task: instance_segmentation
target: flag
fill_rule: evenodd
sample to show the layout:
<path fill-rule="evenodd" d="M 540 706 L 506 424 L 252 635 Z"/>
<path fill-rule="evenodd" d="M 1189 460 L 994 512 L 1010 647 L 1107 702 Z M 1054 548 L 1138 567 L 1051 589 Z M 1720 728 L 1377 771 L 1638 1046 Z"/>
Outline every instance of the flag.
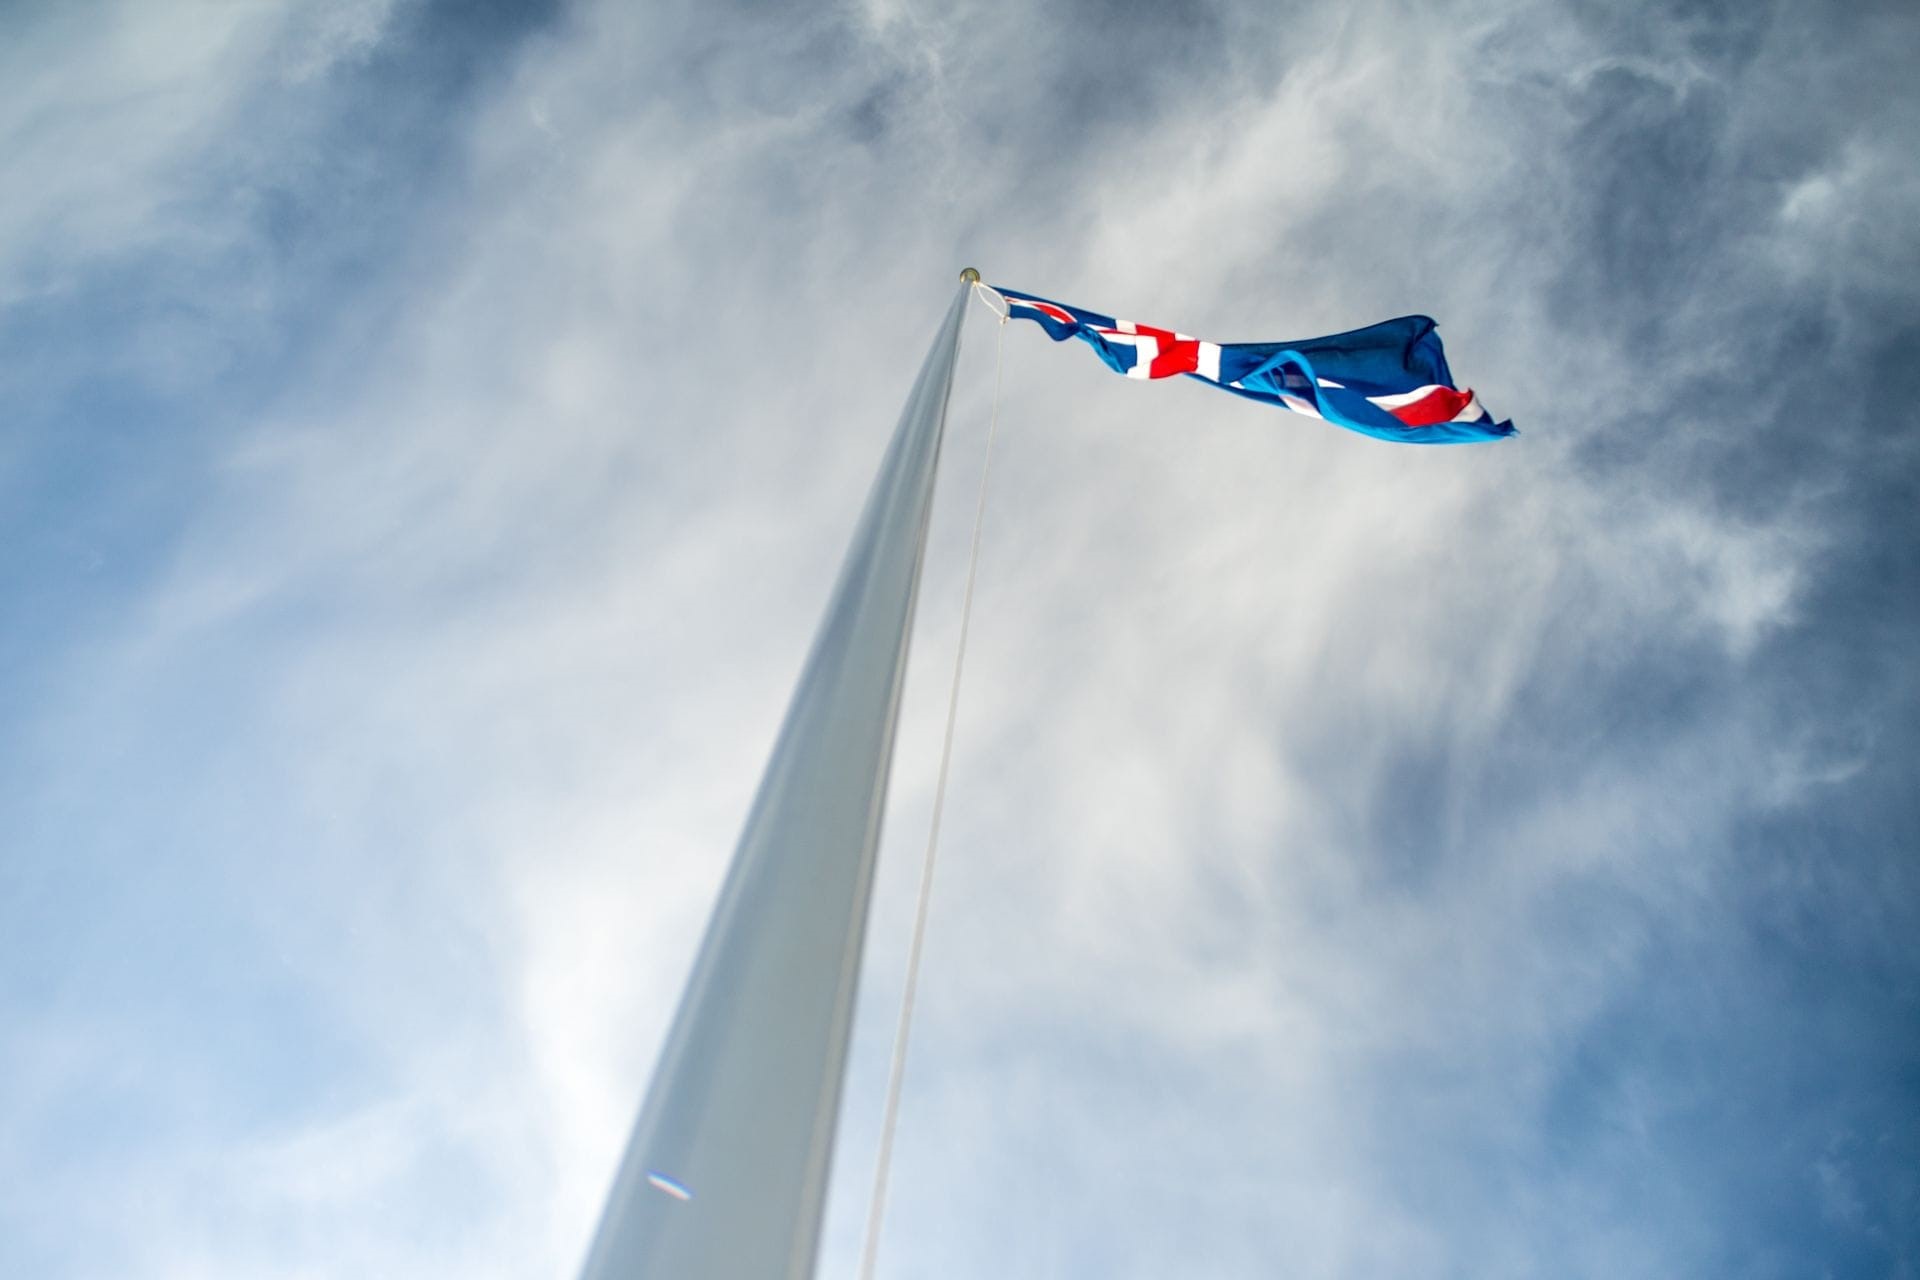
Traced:
<path fill-rule="evenodd" d="M 1498 439 L 1516 433 L 1510 421 L 1495 421 L 1471 390 L 1455 385 L 1433 319 L 1415 314 L 1333 336 L 1286 342 L 1219 344 L 1086 311 L 1013 290 L 996 289 L 1007 305 L 1009 317 L 1036 320 L 1055 342 L 1075 336 L 1091 345 L 1109 367 L 1129 378 L 1154 379 L 1184 374 L 1254 400 L 1272 404 L 1378 438 L 1405 443 L 1463 443 Z"/>

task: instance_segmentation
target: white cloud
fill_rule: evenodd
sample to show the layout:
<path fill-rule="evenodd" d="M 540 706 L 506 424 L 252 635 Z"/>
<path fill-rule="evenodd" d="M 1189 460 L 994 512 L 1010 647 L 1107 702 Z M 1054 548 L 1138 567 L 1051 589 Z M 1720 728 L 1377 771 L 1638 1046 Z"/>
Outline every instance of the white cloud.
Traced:
<path fill-rule="evenodd" d="M 0 151 L 8 155 L 9 198 L 0 209 L 0 304 L 12 305 L 45 292 L 69 289 L 87 272 L 149 255 L 197 257 L 235 234 L 235 227 L 205 224 L 206 209 L 191 200 L 208 167 L 247 147 L 245 109 L 256 95 L 284 84 L 319 78 L 340 61 L 360 56 L 377 39 L 389 15 L 391 0 L 356 0 L 351 4 L 281 6 L 205 0 L 164 6 L 123 1 L 96 12 L 49 8 L 19 17 L 0 56 L 7 92 L 0 97 Z"/>
<path fill-rule="evenodd" d="M 300 1095 L 272 1120 L 150 1140 L 100 1198 L 140 1208 L 123 1227 L 75 1208 L 88 1175 L 127 1154 L 107 1139 L 63 1158 L 41 1210 L 96 1225 L 111 1257 L 155 1238 L 152 1274 L 550 1274 L 575 1265 L 866 478 L 963 253 L 1009 283 L 1230 339 L 1298 335 L 1421 307 L 1441 315 L 1457 367 L 1527 434 L 1494 450 L 1392 450 L 1185 386 L 1134 387 L 1028 329 L 1008 331 L 1001 444 L 887 1255 L 897 1274 L 1159 1275 L 1684 1272 L 1702 1244 L 1588 1208 L 1581 1181 L 1524 1187 L 1563 1050 L 1647 960 L 1646 916 L 1691 918 L 1724 872 L 1729 824 L 1824 772 L 1754 741 L 1733 712 L 1680 716 L 1632 741 L 1563 741 L 1530 708 L 1637 659 L 1740 666 L 1792 623 L 1821 541 L 1798 510 L 1765 527 L 1583 465 L 1579 449 L 1669 407 L 1718 348 L 1648 369 L 1617 339 L 1570 338 L 1549 304 L 1569 235 L 1552 213 L 1583 189 L 1556 92 L 1617 66 L 1689 94 L 1707 73 L 1679 54 L 1620 58 L 1568 20 L 1481 7 L 1472 21 L 1303 14 L 1276 40 L 1263 13 L 1232 19 L 1219 73 L 1148 112 L 1098 100 L 1097 148 L 1006 105 L 1059 90 L 1051 25 L 1026 40 L 966 12 L 937 25 L 885 4 L 796 26 L 609 5 L 571 13 L 474 107 L 451 198 L 374 328 L 327 335 L 273 406 L 229 444 L 161 578 L 73 660 L 30 723 L 44 772 L 76 792 L 128 784 L 126 810 L 227 890 L 208 909 L 274 936 L 289 990 L 355 1052 L 317 1070 L 350 1097 Z M 238 122 L 249 88 L 368 56 L 392 15 L 372 5 L 325 13 L 208 6 L 182 26 L 131 9 L 104 39 L 42 24 L 41 71 L 0 110 L 0 142 L 44 190 L 1 231 L 0 297 L 19 297 L 118 255 L 177 251 L 173 191 Z M 828 1261 L 851 1259 L 944 692 L 992 348 L 984 315 L 970 330 L 910 687 Z M 1505 737 L 1525 730 L 1577 771 L 1490 778 Z M 95 1090 L 105 1051 L 51 1029 L 35 1051 Z M 1781 207 L 1789 228 L 1827 217 L 1843 179 L 1809 178 Z M 237 1068 L 189 1054 L 183 1091 L 219 1091 Z M 1423 842 L 1395 864 L 1379 832 L 1405 807 Z M 119 158 L 98 168 L 64 162 L 75 130 Z M 1598 903 L 1574 945 L 1556 933 L 1586 889 Z M 117 87 L 94 112 L 60 96 L 88 81 Z M 58 1096 L 61 1069 L 33 1068 L 31 1098 Z M 110 844 L 115 823 L 89 820 L 71 839 Z M 1397 769 L 1445 775 L 1419 796 Z"/>

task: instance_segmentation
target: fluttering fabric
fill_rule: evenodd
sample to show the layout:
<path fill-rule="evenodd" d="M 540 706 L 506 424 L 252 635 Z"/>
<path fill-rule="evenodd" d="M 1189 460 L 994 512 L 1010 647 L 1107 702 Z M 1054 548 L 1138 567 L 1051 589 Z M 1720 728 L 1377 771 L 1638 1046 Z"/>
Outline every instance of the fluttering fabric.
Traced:
<path fill-rule="evenodd" d="M 1153 379 L 1185 374 L 1245 397 L 1318 418 L 1373 437 L 1403 443 L 1434 444 L 1481 442 L 1516 434 L 1510 421 L 1495 421 L 1471 390 L 1455 384 L 1433 319 L 1418 315 L 1401 317 L 1350 332 L 1304 340 L 1261 343 L 1212 343 L 1173 331 L 1119 320 L 1015 290 L 995 287 L 1012 317 L 1034 320 L 1057 342 L 1074 336 L 1089 344 L 1109 367 L 1129 378 Z"/>

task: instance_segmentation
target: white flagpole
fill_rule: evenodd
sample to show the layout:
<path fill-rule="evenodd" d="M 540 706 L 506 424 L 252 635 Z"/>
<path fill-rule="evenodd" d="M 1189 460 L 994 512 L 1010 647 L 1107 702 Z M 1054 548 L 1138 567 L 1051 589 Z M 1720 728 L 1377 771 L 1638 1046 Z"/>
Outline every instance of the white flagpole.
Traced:
<path fill-rule="evenodd" d="M 583 1280 L 808 1280 L 814 1270 L 877 847 L 936 471 L 966 300 L 979 275 L 969 268 L 919 373 L 877 475 L 767 767 L 581 1274 Z"/>

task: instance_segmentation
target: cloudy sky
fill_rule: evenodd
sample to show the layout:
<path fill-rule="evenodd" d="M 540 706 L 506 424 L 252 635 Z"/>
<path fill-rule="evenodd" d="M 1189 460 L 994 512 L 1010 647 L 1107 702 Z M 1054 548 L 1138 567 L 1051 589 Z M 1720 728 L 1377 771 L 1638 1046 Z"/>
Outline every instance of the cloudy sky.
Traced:
<path fill-rule="evenodd" d="M 0 1269 L 21 1277 L 550 1277 L 574 1271 L 878 453 L 964 264 L 1005 285 L 1225 341 L 1304 337 L 1419 310 L 1439 317 L 1456 372 L 1524 433 L 1498 446 L 1422 450 L 1379 443 L 1185 383 L 1133 384 L 1026 324 L 1005 330 L 1001 431 L 882 1270 L 887 1277 L 1914 1276 L 1920 1269 L 1920 573 L 1916 572 L 1920 307 L 1920 20 L 1907 2 L 1793 3 L 837 3 L 110 0 L 0 6 Z M 822 1275 L 852 1274 L 941 726 L 997 336 L 983 308 L 966 330 L 900 746 Z"/>

